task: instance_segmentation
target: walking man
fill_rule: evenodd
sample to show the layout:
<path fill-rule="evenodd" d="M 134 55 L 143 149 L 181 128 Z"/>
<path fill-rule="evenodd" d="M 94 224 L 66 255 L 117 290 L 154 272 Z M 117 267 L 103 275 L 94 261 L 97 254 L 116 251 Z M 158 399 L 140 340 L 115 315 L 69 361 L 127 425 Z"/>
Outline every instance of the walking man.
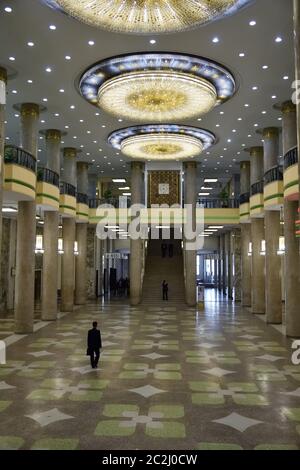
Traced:
<path fill-rule="evenodd" d="M 164 280 L 162 284 L 163 298 L 164 301 L 168 301 L 168 292 L 169 288 L 168 287 L 168 283 Z"/>
<path fill-rule="evenodd" d="M 100 356 L 100 350 L 102 347 L 101 334 L 99 330 L 97 328 L 98 324 L 95 320 L 93 323 L 93 328 L 88 331 L 87 346 L 87 355 L 90 356 L 91 365 L 93 369 L 97 368 Z"/>

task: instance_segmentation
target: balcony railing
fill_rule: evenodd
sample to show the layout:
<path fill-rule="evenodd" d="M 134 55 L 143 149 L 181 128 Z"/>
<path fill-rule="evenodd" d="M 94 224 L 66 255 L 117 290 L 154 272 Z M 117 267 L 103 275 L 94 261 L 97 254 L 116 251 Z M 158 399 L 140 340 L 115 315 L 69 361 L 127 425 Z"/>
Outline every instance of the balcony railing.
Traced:
<path fill-rule="evenodd" d="M 272 168 L 264 174 L 264 185 L 266 185 L 273 182 L 279 181 L 283 181 L 283 167 L 281 166 L 277 166 Z"/>
<path fill-rule="evenodd" d="M 222 199 L 221 198 L 203 199 L 202 198 L 198 200 L 198 204 L 207 209 L 228 208 L 238 208 L 240 203 L 238 199 L 234 198 Z"/>
<path fill-rule="evenodd" d="M 240 195 L 240 205 L 247 203 L 250 201 L 250 192 L 246 192 L 248 193 L 244 193 Z"/>
<path fill-rule="evenodd" d="M 109 205 L 115 208 L 129 208 L 131 205 L 131 199 L 123 197 L 121 200 L 118 198 L 111 198 L 107 199 L 103 198 L 97 199 L 89 199 L 89 207 L 92 209 L 96 209 L 101 205 Z"/>
<path fill-rule="evenodd" d="M 77 193 L 76 197 L 77 199 L 77 203 L 82 204 L 88 205 L 89 204 L 89 200 L 87 194 L 81 193 Z"/>
<path fill-rule="evenodd" d="M 70 184 L 65 182 L 61 182 L 60 185 L 60 194 L 68 195 L 71 196 L 76 197 L 76 190 L 75 186 L 74 186 Z"/>
<path fill-rule="evenodd" d="M 251 196 L 253 196 L 257 194 L 263 194 L 264 192 L 264 182 L 262 181 L 260 181 L 251 185 Z"/>
<path fill-rule="evenodd" d="M 15 164 L 21 166 L 30 170 L 34 172 L 36 172 L 36 160 L 34 156 L 20 148 L 12 145 L 6 145 L 5 147 L 4 156 L 4 160 L 5 164 Z"/>
<path fill-rule="evenodd" d="M 58 187 L 60 186 L 59 179 L 59 175 L 55 172 L 47 168 L 38 167 L 37 172 L 37 181 L 42 182 L 44 182 L 52 185 Z"/>
<path fill-rule="evenodd" d="M 295 147 L 288 151 L 284 157 L 284 169 L 286 169 L 298 163 L 298 147 Z"/>

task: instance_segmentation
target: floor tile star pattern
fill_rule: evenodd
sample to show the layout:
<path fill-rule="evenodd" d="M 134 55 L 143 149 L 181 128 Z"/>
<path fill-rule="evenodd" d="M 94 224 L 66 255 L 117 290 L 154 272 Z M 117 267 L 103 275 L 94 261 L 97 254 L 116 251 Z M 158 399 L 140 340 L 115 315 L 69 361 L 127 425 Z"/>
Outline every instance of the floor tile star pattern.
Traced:
<path fill-rule="evenodd" d="M 57 322 L 47 323 L 32 335 L 25 335 L 7 348 L 7 365 L 0 365 L 0 449 L 41 449 L 66 450 L 85 449 L 248 450 L 279 450 L 300 449 L 300 367 L 291 364 L 291 342 L 276 330 L 237 305 L 220 299 L 216 304 L 212 298 L 206 302 L 204 312 L 178 305 L 145 306 L 131 307 L 121 300 L 103 304 L 91 303 L 59 318 Z M 86 334 L 93 320 L 97 320 L 102 330 L 103 348 L 98 369 L 91 369 L 86 352 Z M 0 318 L 0 331 L 4 339 L 13 333 L 13 320 Z"/>

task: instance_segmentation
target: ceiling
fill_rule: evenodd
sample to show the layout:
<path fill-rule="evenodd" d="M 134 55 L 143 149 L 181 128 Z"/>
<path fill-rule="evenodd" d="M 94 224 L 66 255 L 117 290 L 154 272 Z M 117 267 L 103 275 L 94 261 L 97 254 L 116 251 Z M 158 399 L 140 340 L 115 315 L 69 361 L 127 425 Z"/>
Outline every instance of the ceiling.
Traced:
<path fill-rule="evenodd" d="M 257 128 L 281 125 L 278 112 L 272 108 L 275 103 L 290 99 L 294 77 L 293 31 L 292 16 L 292 0 L 258 0 L 235 15 L 188 32 L 155 36 L 141 36 L 110 33 L 90 27 L 49 8 L 37 0 L 3 0 L 0 7 L 0 64 L 17 73 L 8 83 L 7 132 L 8 143 L 19 144 L 19 117 L 12 105 L 24 102 L 36 102 L 44 105 L 48 108 L 41 116 L 40 129 L 55 128 L 69 132 L 64 138 L 64 145 L 81 148 L 79 159 L 93 163 L 89 171 L 108 177 L 130 177 L 129 159 L 119 154 L 107 144 L 107 137 L 113 130 L 137 124 L 129 121 L 119 122 L 118 118 L 108 115 L 87 103 L 78 93 L 75 84 L 80 74 L 90 65 L 110 56 L 141 51 L 160 51 L 189 53 L 209 58 L 225 65 L 234 75 L 237 81 L 238 91 L 230 101 L 215 109 L 199 121 L 195 119 L 180 123 L 204 128 L 215 133 L 218 139 L 217 144 L 198 158 L 202 164 L 199 169 L 199 186 L 204 177 L 216 177 L 225 182 L 232 173 L 238 172 L 238 162 L 249 158 L 243 148 L 261 144 L 261 136 L 256 133 Z M 39 159 L 42 166 L 45 156 L 45 144 L 42 138 L 39 143 Z M 11 7 L 13 12 L 7 13 L 4 7 Z M 55 25 L 57 29 L 50 29 L 49 25 Z M 255 20 L 255 27 L 248 23 Z M 155 45 L 149 42 L 155 38 Z M 218 38 L 219 42 L 213 42 L 214 38 Z"/>

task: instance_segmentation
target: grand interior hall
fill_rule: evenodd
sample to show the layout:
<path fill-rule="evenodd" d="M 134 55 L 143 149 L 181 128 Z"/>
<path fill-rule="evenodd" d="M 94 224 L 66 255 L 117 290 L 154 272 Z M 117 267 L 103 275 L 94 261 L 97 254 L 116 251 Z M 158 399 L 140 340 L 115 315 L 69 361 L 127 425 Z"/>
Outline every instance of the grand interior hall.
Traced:
<path fill-rule="evenodd" d="M 300 201 L 298 148 L 300 141 L 300 0 L 4 0 L 0 1 L 0 258 L 0 450 L 96 451 L 173 451 L 300 450 Z"/>

